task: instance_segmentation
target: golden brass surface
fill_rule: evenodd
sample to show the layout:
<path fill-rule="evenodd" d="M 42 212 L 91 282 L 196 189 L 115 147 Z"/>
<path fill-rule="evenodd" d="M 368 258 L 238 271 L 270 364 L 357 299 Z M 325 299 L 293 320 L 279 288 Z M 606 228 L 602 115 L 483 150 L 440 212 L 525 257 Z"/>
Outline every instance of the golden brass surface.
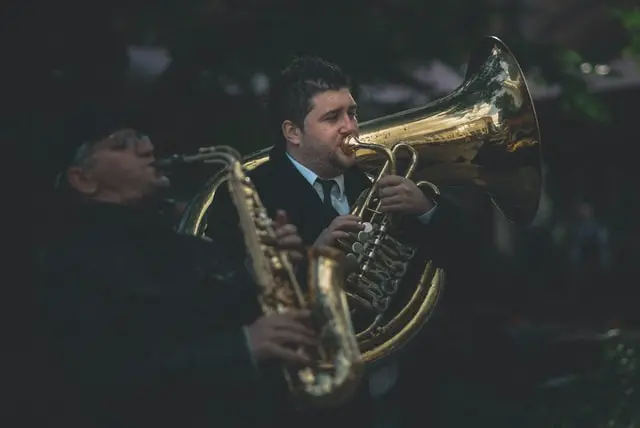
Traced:
<path fill-rule="evenodd" d="M 486 37 L 472 54 L 466 73 L 467 77 L 460 87 L 448 95 L 424 106 L 361 123 L 358 142 L 379 145 L 390 148 L 398 142 L 404 142 L 414 147 L 419 153 L 420 165 L 414 174 L 415 180 L 427 180 L 440 186 L 473 186 L 489 196 L 509 219 L 520 225 L 528 225 L 536 214 L 542 187 L 540 137 L 536 113 L 524 76 L 517 61 L 502 42 L 494 37 Z M 384 160 L 373 150 L 362 149 L 358 153 L 359 164 L 365 169 L 376 170 Z"/>
<path fill-rule="evenodd" d="M 348 399 L 356 389 L 361 379 L 363 365 L 343 288 L 344 278 L 344 254 L 333 248 L 310 248 L 307 252 L 308 264 L 307 293 L 303 290 L 297 279 L 287 252 L 272 245 L 276 238 L 274 227 L 251 180 L 246 174 L 238 153 L 226 145 L 203 149 L 196 155 L 171 157 L 157 162 L 159 168 L 174 163 L 218 163 L 223 165 L 229 191 L 238 213 L 253 276 L 259 288 L 258 300 L 264 314 L 283 313 L 293 309 L 309 309 L 320 340 L 320 346 L 298 350 L 312 358 L 315 366 L 295 369 L 284 367 L 284 374 L 292 393 L 302 404 L 319 407 L 334 406 Z"/>
<path fill-rule="evenodd" d="M 434 267 L 430 261 L 420 255 L 417 248 L 401 242 L 394 232 L 393 216 L 379 211 L 381 203 L 377 196 L 377 183 L 385 174 L 398 175 L 397 164 L 398 154 L 404 151 L 409 154 L 409 161 L 402 176 L 410 180 L 419 164 L 419 153 L 410 143 L 396 142 L 389 148 L 383 145 L 361 142 L 357 136 L 347 136 L 342 145 L 342 150 L 348 154 L 355 154 L 362 150 L 370 151 L 384 160 L 370 189 L 364 191 L 353 205 L 350 214 L 359 216 L 365 229 L 357 233 L 350 233 L 348 238 L 338 240 L 337 245 L 357 267 L 350 272 L 346 279 L 350 307 L 353 314 L 357 336 L 365 361 L 373 363 L 392 354 L 417 333 L 430 314 L 444 285 L 444 271 Z M 437 195 L 440 191 L 435 184 L 424 181 L 416 184 L 429 186 Z M 400 307 L 394 304 L 400 298 L 404 304 Z M 404 285 L 405 293 L 400 292 Z M 416 267 L 422 270 L 416 273 Z M 413 292 L 407 296 L 406 291 Z"/>
<path fill-rule="evenodd" d="M 345 151 L 354 150 L 357 164 L 371 175 L 373 184 L 384 173 L 395 172 L 408 159 L 413 170 L 403 172 L 419 184 L 429 186 L 436 194 L 442 189 L 472 189 L 488 196 L 507 218 L 519 226 L 527 226 L 536 214 L 542 187 L 540 136 L 535 110 L 524 75 L 517 61 L 503 42 L 494 37 L 485 37 L 472 53 L 464 82 L 452 93 L 426 105 L 362 123 L 358 134 L 345 142 Z M 423 326 L 433 312 L 444 285 L 445 273 L 429 260 L 416 255 L 415 250 L 386 233 L 376 245 L 375 263 L 371 263 L 372 257 L 359 258 L 367 272 L 356 285 L 348 280 L 345 284 L 363 362 L 370 364 L 389 356 L 406 344 Z M 178 227 L 184 233 L 203 235 L 206 227 L 205 216 L 219 186 L 227 179 L 221 172 L 213 176 L 190 203 Z M 246 172 L 268 161 L 269 147 L 245 157 L 242 161 Z M 375 193 L 371 191 L 371 198 L 358 201 L 353 212 L 375 214 Z M 411 272 L 398 282 L 397 270 Z M 352 242 L 351 253 L 365 250 Z"/>

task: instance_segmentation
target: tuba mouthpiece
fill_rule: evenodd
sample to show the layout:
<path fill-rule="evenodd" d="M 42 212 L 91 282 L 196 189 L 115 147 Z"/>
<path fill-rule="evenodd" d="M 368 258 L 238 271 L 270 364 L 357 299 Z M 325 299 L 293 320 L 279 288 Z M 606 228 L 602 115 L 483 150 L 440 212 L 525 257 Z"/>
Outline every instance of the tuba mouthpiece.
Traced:
<path fill-rule="evenodd" d="M 346 136 L 343 140 L 341 146 L 342 151 L 346 154 L 350 156 L 351 155 L 356 151 L 359 145 L 358 138 L 354 135 L 353 134 Z"/>

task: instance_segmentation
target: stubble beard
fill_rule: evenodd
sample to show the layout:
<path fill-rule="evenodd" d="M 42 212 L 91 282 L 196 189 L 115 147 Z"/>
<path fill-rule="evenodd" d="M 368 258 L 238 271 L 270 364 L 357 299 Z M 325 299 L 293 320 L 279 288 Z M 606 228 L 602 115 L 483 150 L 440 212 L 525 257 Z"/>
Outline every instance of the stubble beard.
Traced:
<path fill-rule="evenodd" d="M 355 160 L 354 156 L 350 156 L 345 154 L 338 149 L 340 151 L 333 152 L 330 161 L 333 167 L 341 173 L 343 173 L 355 164 Z"/>

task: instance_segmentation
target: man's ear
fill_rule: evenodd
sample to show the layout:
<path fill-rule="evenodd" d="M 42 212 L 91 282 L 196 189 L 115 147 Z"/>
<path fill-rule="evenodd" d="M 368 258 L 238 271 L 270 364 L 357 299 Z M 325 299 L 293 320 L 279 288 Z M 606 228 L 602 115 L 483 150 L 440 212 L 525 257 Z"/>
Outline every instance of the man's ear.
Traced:
<path fill-rule="evenodd" d="M 282 132 L 284 137 L 286 141 L 296 146 L 299 146 L 301 142 L 302 130 L 290 120 L 285 120 L 282 124 Z"/>
<path fill-rule="evenodd" d="M 86 172 L 82 167 L 76 166 L 72 166 L 67 170 L 66 175 L 69 185 L 81 193 L 88 195 L 92 195 L 97 191 L 98 187 L 97 182 L 92 179 L 91 175 Z"/>

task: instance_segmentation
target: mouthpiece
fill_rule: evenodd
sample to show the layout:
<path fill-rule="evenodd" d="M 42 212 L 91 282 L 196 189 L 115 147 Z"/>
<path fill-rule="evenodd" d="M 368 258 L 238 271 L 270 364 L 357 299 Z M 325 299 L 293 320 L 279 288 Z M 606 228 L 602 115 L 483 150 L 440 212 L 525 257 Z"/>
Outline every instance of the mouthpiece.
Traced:
<path fill-rule="evenodd" d="M 359 145 L 359 142 L 357 138 L 353 135 L 348 135 L 350 136 L 345 137 L 341 145 L 341 148 L 344 153 L 350 156 L 351 155 L 356 151 Z"/>
<path fill-rule="evenodd" d="M 227 164 L 232 161 L 241 159 L 241 155 L 234 149 L 228 146 L 211 146 L 213 147 L 201 149 L 198 153 L 190 155 L 182 154 L 175 154 L 168 157 L 156 160 L 153 164 L 156 168 L 161 169 L 171 168 L 180 165 L 197 163 L 206 164 Z"/>
<path fill-rule="evenodd" d="M 153 163 L 154 167 L 155 167 L 159 169 L 165 169 L 176 165 L 184 162 L 184 157 L 180 155 L 175 154 L 169 157 L 157 160 Z"/>

